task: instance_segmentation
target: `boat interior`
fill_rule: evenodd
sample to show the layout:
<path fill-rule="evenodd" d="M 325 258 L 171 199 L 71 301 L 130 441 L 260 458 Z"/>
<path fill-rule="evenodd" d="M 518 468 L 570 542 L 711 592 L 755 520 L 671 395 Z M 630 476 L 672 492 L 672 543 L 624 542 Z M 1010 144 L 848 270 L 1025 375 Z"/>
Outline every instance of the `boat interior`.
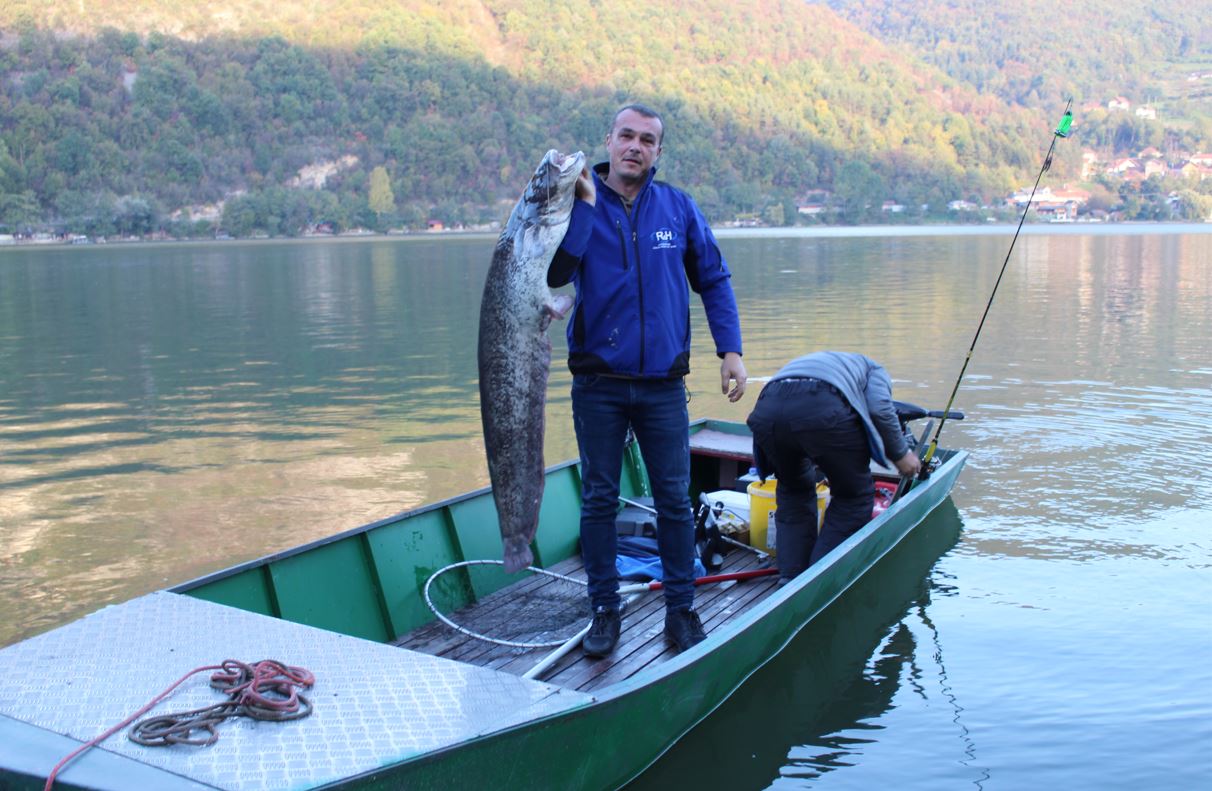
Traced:
<path fill-rule="evenodd" d="M 588 693 L 628 679 L 648 667 L 677 655 L 675 647 L 664 638 L 664 592 L 657 590 L 634 594 L 624 612 L 619 643 L 611 654 L 602 658 L 585 657 L 578 643 L 535 678 L 570 689 Z M 709 575 L 726 575 L 771 568 L 772 574 L 697 586 L 694 605 L 708 635 L 735 615 L 769 597 L 778 587 L 778 574 L 773 572 L 774 558 L 766 551 L 726 543 L 716 544 L 722 564 L 709 570 Z M 403 648 L 518 675 L 526 675 L 558 648 L 522 648 L 497 644 L 460 632 L 438 619 L 397 637 L 392 644 Z M 741 478 L 748 472 L 752 458 L 750 438 L 708 429 L 691 435 L 692 486 L 699 491 L 716 490 L 744 491 L 747 485 Z M 498 634 L 497 624 L 511 616 L 510 602 L 525 598 L 534 587 L 551 583 L 543 576 L 531 576 L 482 598 L 458 612 L 457 623 L 482 635 Z M 586 575 L 579 554 L 553 565 L 550 570 L 582 581 Z M 873 468 L 880 491 L 895 489 L 897 478 L 884 470 Z M 587 624 L 590 611 L 586 600 L 584 613 Z M 748 531 L 738 534 L 744 544 Z"/>
<path fill-rule="evenodd" d="M 634 594 L 624 613 L 619 643 L 609 656 L 597 659 L 584 656 L 578 644 L 538 678 L 555 685 L 586 692 L 624 680 L 650 665 L 674 656 L 675 650 L 664 637 L 664 593 L 659 590 Z M 556 648 L 526 649 L 496 644 L 459 632 L 437 619 L 396 639 L 393 644 L 415 651 L 520 675 L 526 674 Z M 727 621 L 730 615 L 766 598 L 776 589 L 777 575 L 703 585 L 696 589 L 695 605 L 707 634 Z M 525 586 L 550 584 L 543 577 L 532 576 L 481 599 L 459 615 L 458 623 L 482 634 L 495 634 L 494 623 L 509 616 L 509 601 L 523 597 Z M 769 566 L 774 560 L 760 561 L 757 554 L 735 547 L 723 555 L 724 565 L 712 574 L 726 574 Z M 553 566 L 551 570 L 574 578 L 585 578 L 579 554 Z M 586 602 L 586 620 L 590 613 Z"/>

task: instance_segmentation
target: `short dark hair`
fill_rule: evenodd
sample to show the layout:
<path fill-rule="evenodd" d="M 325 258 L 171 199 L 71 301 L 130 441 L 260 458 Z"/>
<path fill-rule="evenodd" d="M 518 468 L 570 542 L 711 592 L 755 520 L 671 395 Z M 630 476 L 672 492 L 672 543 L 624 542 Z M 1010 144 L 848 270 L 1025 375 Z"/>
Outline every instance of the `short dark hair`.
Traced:
<path fill-rule="evenodd" d="M 656 119 L 661 125 L 661 134 L 658 140 L 658 145 L 662 144 L 665 124 L 662 117 L 657 111 L 646 105 L 641 103 L 632 103 L 619 108 L 613 116 L 610 128 L 608 133 L 613 133 L 618 118 L 622 113 L 630 110 L 635 112 L 646 118 Z"/>

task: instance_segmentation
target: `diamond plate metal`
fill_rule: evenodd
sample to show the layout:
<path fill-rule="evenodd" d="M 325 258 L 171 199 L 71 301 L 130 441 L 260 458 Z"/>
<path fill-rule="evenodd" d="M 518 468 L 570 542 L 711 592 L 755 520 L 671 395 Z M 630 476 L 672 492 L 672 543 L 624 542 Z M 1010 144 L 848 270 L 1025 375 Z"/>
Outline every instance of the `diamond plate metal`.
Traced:
<path fill-rule="evenodd" d="M 71 624 L 0 650 L 0 714 L 86 742 L 125 718 L 192 669 L 232 659 L 249 662 L 270 658 L 312 670 L 317 684 L 307 693 L 316 708 L 309 718 L 286 722 L 259 722 L 240 717 L 221 724 L 217 743 L 208 747 L 145 747 L 129 741 L 124 731 L 109 738 L 100 748 L 221 789 L 305 788 L 330 783 L 526 721 L 585 705 L 592 697 L 543 683 L 271 618 L 177 594 L 160 592 L 101 610 Z M 182 711 L 222 702 L 224 695 L 210 687 L 208 672 L 195 675 L 150 713 Z M 59 777 L 71 780 L 71 765 Z"/>

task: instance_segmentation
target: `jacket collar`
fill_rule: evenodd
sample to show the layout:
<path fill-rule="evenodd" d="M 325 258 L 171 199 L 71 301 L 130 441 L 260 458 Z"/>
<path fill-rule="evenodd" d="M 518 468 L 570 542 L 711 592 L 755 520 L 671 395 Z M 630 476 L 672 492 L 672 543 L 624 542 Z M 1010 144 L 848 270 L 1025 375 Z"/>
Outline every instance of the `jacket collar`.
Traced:
<path fill-rule="evenodd" d="M 604 189 L 617 200 L 622 201 L 621 196 L 606 183 L 606 179 L 609 173 L 610 166 L 608 161 L 598 163 L 593 167 L 593 171 L 597 179 L 599 187 Z M 654 165 L 649 171 L 644 184 L 636 196 L 637 200 L 648 188 L 654 180 L 658 165 Z"/>

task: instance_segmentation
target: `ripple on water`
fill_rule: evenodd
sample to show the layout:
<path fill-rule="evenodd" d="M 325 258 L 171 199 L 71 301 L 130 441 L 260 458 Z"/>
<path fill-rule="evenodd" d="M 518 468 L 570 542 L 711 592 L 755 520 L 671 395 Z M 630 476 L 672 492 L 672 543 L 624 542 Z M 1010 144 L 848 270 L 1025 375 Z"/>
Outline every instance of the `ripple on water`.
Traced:
<path fill-rule="evenodd" d="M 971 410 L 975 418 L 955 428 L 964 446 L 973 449 L 972 465 L 982 482 L 981 503 L 972 515 L 997 514 L 1004 518 L 1038 518 L 1097 529 L 1205 500 L 1212 485 L 1212 473 L 1206 462 L 1209 426 L 1212 422 L 1212 393 L 1201 388 L 1115 387 L 1100 383 L 1055 382 L 1037 384 L 1019 404 L 1003 396 L 998 404 L 982 403 Z"/>

